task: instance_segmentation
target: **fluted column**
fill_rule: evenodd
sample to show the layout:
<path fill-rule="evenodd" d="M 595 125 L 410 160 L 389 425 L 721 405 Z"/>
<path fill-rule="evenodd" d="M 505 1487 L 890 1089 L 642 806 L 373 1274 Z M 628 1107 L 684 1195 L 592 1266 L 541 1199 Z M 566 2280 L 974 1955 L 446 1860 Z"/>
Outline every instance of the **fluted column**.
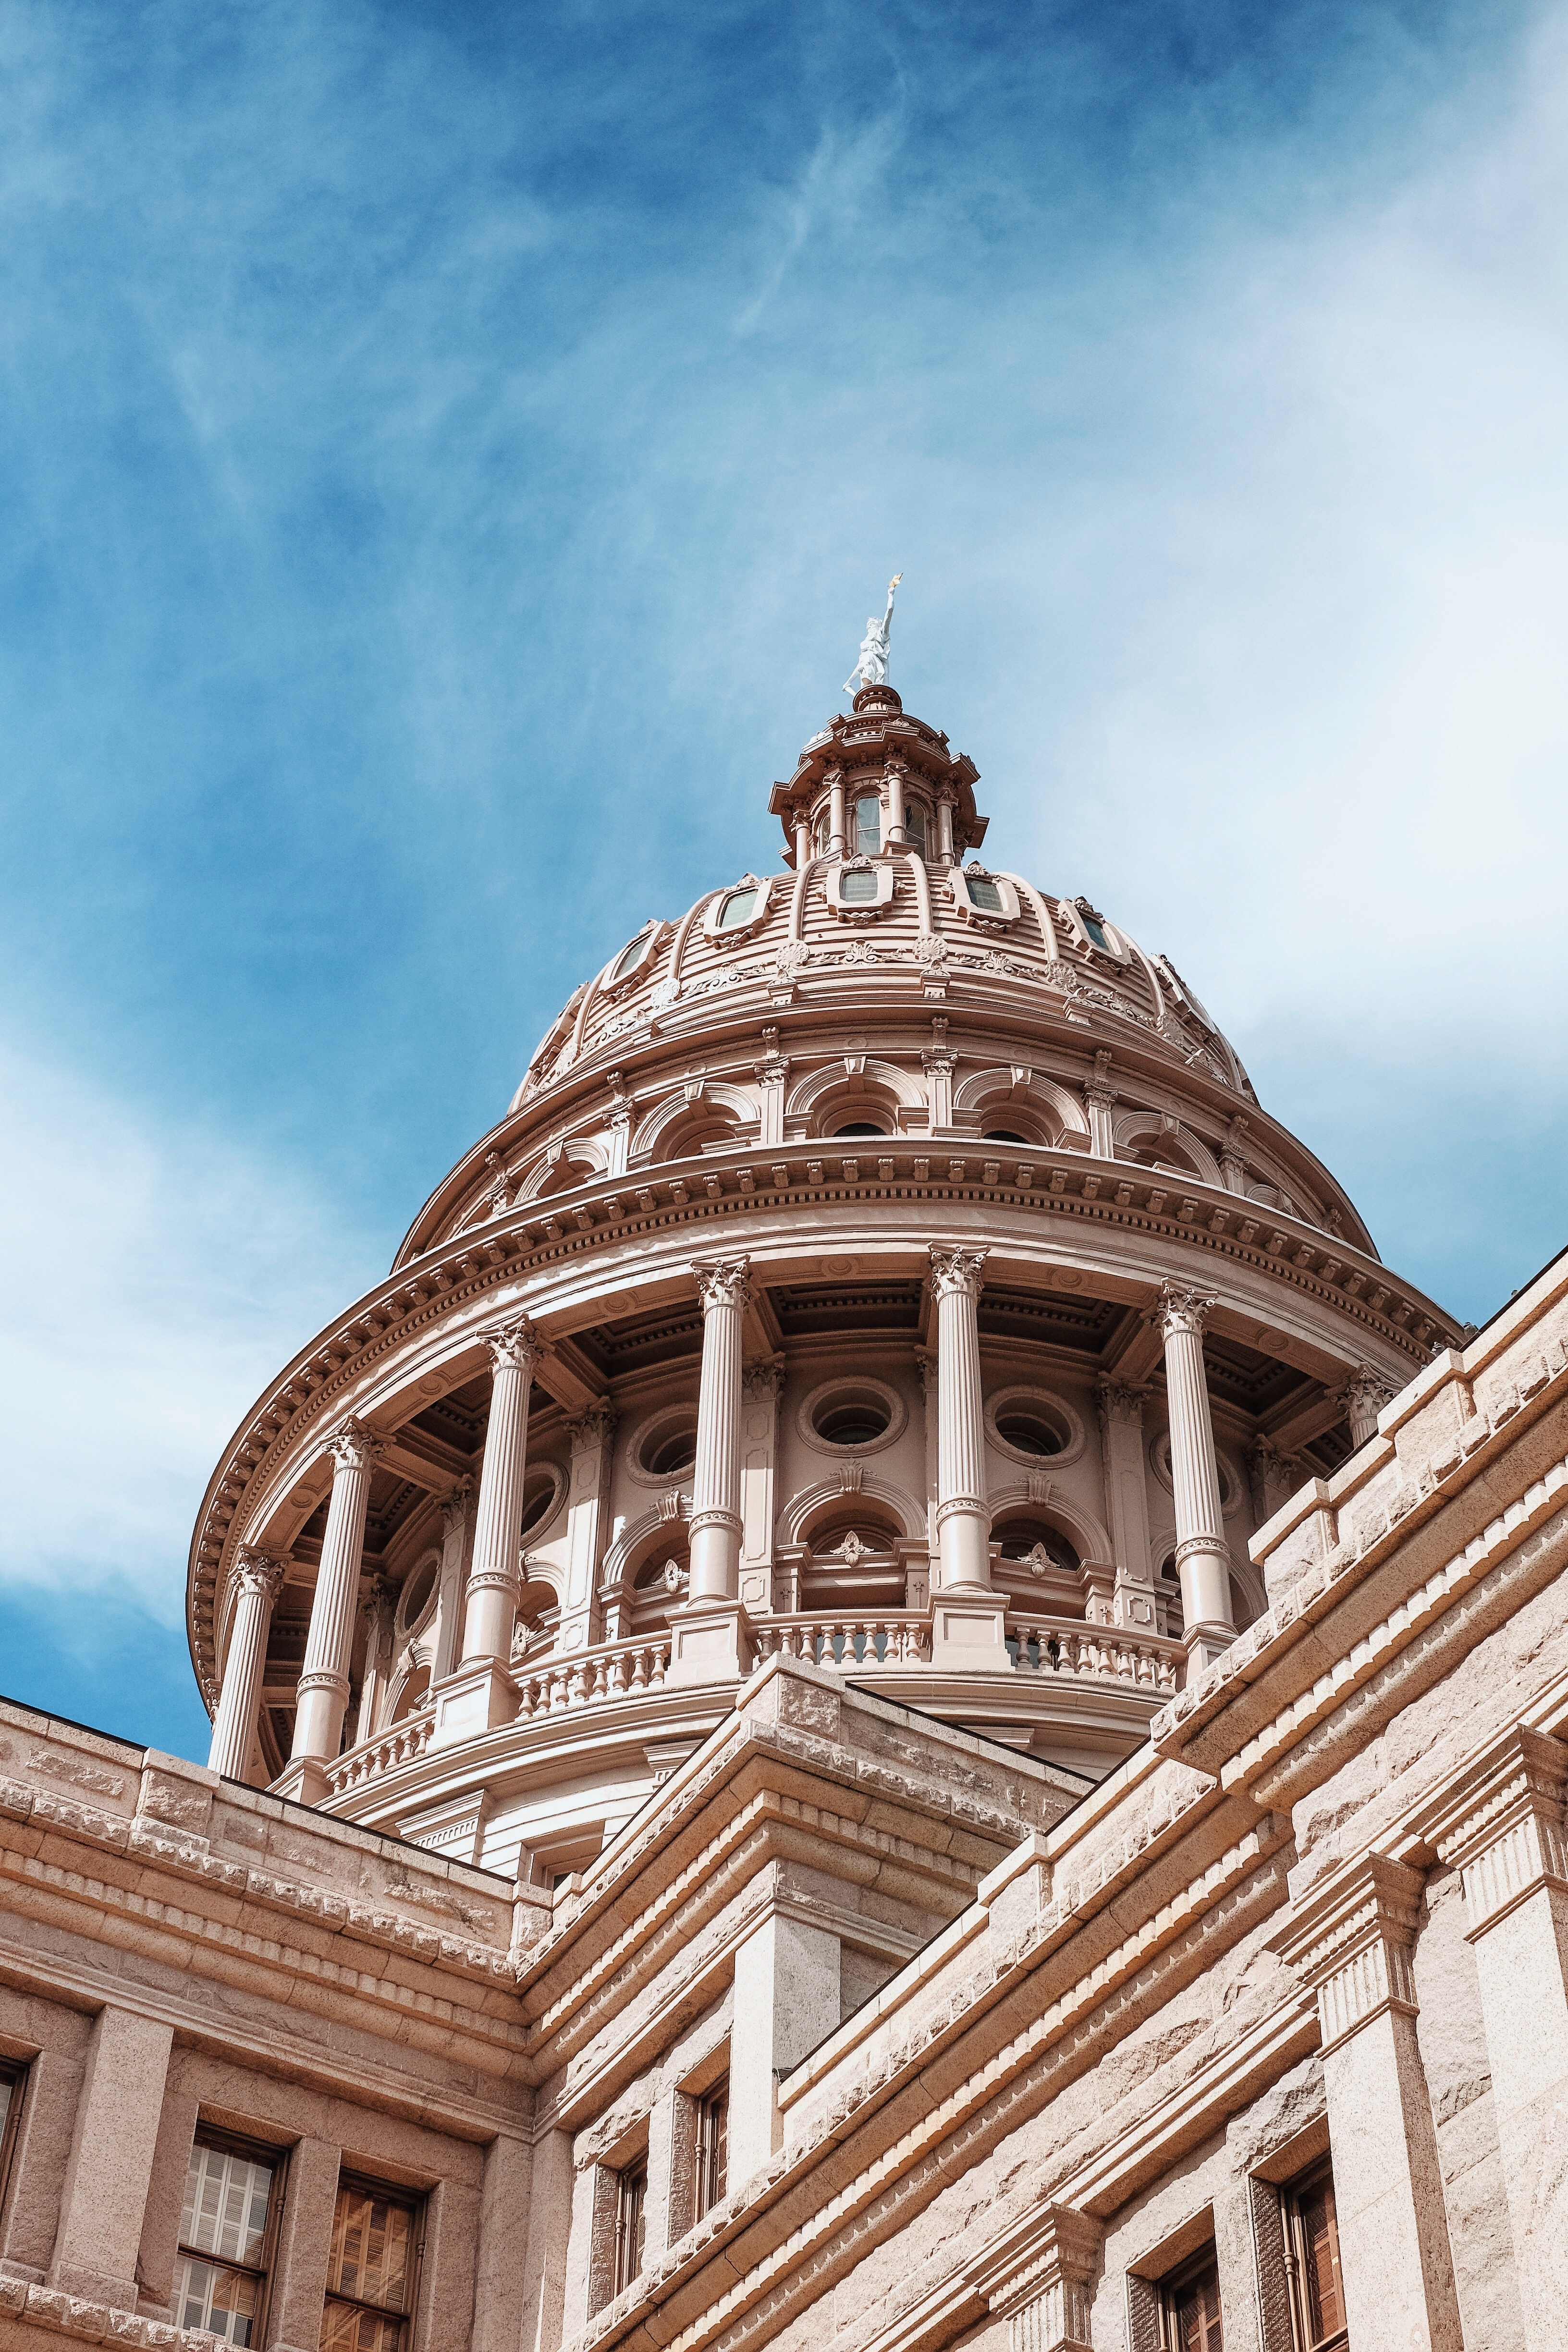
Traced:
<path fill-rule="evenodd" d="M 209 1754 L 209 1769 L 241 1782 L 246 1780 L 255 1734 L 272 1608 L 285 1574 L 283 1560 L 247 1547 L 237 1555 L 238 1594 Z"/>
<path fill-rule="evenodd" d="M 348 1673 L 371 1480 L 383 1442 L 363 1422 L 350 1416 L 336 1431 L 327 1445 L 333 1465 L 333 1480 L 301 1675 L 299 1683 L 292 1758 L 319 1763 L 332 1760 L 339 1752 L 350 1685 Z"/>
<path fill-rule="evenodd" d="M 1175 1555 L 1182 1591 L 1184 1641 L 1194 1669 L 1205 1667 L 1236 1638 L 1229 1597 L 1230 1554 L 1224 1532 L 1222 1500 L 1204 1363 L 1203 1331 L 1214 1300 L 1166 1285 L 1158 1311 L 1163 1339 L 1177 1540 Z"/>
<path fill-rule="evenodd" d="M 736 1598 L 742 1522 L 740 1503 L 742 1321 L 749 1297 L 749 1257 L 693 1265 L 704 1317 L 698 1428 L 691 1507 L 689 1601 L 695 1603 Z"/>
<path fill-rule="evenodd" d="M 936 1515 L 942 1591 L 991 1590 L 988 1552 L 990 1514 L 985 1499 L 983 1410 L 976 1311 L 986 1251 L 936 1244 L 931 1247 L 931 1280 L 938 1313 L 938 1499 Z"/>
<path fill-rule="evenodd" d="M 460 1664 L 509 1663 L 517 1609 L 530 1388 L 541 1341 L 527 1316 L 484 1335 L 493 1366 L 491 1402 L 481 1468 Z"/>

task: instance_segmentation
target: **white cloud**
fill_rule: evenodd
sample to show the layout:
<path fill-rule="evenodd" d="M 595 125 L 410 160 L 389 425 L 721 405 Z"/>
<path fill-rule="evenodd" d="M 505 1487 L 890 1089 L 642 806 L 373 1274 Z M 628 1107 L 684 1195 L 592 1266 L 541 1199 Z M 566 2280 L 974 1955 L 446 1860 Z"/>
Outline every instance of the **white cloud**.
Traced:
<path fill-rule="evenodd" d="M 354 1266 L 368 1282 L 374 1271 L 363 1236 L 345 1232 L 299 1172 L 191 1125 L 163 1127 L 89 1076 L 56 1067 L 12 1045 L 0 1044 L 0 1118 L 7 1136 L 0 1208 L 12 1244 L 5 1333 L 0 1347 L 0 1412 L 7 1450 L 4 1580 L 71 1590 L 85 1607 L 95 1585 L 123 1585 L 163 1622 L 175 1623 L 183 1609 L 186 1551 L 196 1507 L 223 1444 L 261 1386 L 348 1295 Z"/>

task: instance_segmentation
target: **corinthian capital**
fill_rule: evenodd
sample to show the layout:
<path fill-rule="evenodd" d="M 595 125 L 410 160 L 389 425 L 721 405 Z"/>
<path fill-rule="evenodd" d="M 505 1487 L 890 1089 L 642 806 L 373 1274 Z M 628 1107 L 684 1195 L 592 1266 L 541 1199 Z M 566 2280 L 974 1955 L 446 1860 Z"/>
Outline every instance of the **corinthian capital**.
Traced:
<path fill-rule="evenodd" d="M 529 1372 L 545 1343 L 530 1318 L 523 1315 L 504 1325 L 494 1327 L 483 1333 L 482 1337 L 489 1353 L 494 1370 L 499 1371 L 504 1367 Z"/>
<path fill-rule="evenodd" d="M 1144 1385 L 1108 1377 L 1102 1378 L 1099 1385 L 1099 1416 L 1102 1431 L 1115 1422 L 1137 1428 L 1141 1426 L 1142 1408 L 1148 1391 Z"/>
<path fill-rule="evenodd" d="M 1342 1391 L 1347 1413 L 1352 1421 L 1363 1420 L 1374 1424 L 1383 1407 L 1391 1402 L 1396 1391 L 1394 1384 L 1369 1367 L 1360 1366 L 1351 1374 Z"/>
<path fill-rule="evenodd" d="M 286 1564 L 283 1559 L 249 1547 L 241 1547 L 237 1560 L 237 1580 L 240 1592 L 253 1594 L 264 1600 L 272 1600 L 284 1579 Z"/>
<path fill-rule="evenodd" d="M 449 1538 L 462 1528 L 467 1512 L 473 1482 L 468 1475 L 458 1480 L 440 1506 L 444 1538 Z"/>
<path fill-rule="evenodd" d="M 932 1293 L 938 1298 L 956 1295 L 977 1299 L 983 1287 L 982 1270 L 988 1252 L 984 1249 L 975 1250 L 960 1245 L 932 1244 L 930 1248 Z"/>
<path fill-rule="evenodd" d="M 384 1440 L 359 1417 L 348 1416 L 328 1439 L 327 1449 L 334 1464 L 334 1474 L 348 1469 L 370 1469 L 384 1449 Z"/>
<path fill-rule="evenodd" d="M 1164 1337 L 1184 1334 L 1201 1337 L 1208 1317 L 1216 1302 L 1213 1297 L 1184 1289 L 1167 1282 L 1163 1286 L 1155 1318 Z"/>
<path fill-rule="evenodd" d="M 705 1315 L 720 1306 L 731 1306 L 743 1309 L 750 1298 L 749 1275 L 750 1256 L 742 1256 L 731 1260 L 700 1262 L 692 1264 L 691 1270 Z"/>

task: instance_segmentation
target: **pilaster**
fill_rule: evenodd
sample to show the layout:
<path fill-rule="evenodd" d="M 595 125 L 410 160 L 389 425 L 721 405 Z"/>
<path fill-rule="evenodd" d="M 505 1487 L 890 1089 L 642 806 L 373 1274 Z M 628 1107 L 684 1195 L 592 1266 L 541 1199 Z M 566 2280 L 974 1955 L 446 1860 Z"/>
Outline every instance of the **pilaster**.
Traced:
<path fill-rule="evenodd" d="M 1117 1623 L 1152 1632 L 1155 1628 L 1151 1534 L 1144 1460 L 1142 1411 L 1147 1391 L 1146 1385 L 1108 1378 L 1100 1381 L 1098 1398 L 1105 1489 L 1115 1559 L 1114 1619 Z"/>
<path fill-rule="evenodd" d="M 1008 2321 L 1010 2352 L 1092 2352 L 1091 2311 L 1103 2258 L 1103 2226 L 1087 2215 L 1060 2205 L 1047 2205 L 1032 2217 L 1026 2231 L 1014 2231 L 995 2259 L 978 2267 L 975 2283 L 993 2314 Z"/>
<path fill-rule="evenodd" d="M 741 1483 L 742 1538 L 739 1569 L 739 1597 L 748 1615 L 768 1614 L 773 1605 L 773 1545 L 778 1416 L 784 1379 L 784 1362 L 781 1355 L 754 1363 L 743 1370 L 742 1408 L 742 1423 Z"/>
<path fill-rule="evenodd" d="M 607 1531 L 614 1437 L 618 1417 L 607 1401 L 600 1399 L 567 1424 L 571 1454 L 567 1533 L 568 1551 L 567 1589 L 559 1621 L 558 1648 L 563 1654 L 589 1646 L 597 1636 L 594 1622 L 595 1598 Z"/>

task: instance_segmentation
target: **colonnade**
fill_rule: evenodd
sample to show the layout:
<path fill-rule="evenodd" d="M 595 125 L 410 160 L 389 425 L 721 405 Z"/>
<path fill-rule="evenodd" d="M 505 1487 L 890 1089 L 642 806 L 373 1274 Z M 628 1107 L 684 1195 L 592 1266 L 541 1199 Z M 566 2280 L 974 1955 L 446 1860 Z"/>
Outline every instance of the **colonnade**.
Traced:
<path fill-rule="evenodd" d="M 937 1459 L 932 1588 L 955 1626 L 938 1645 L 948 1666 L 995 1667 L 1003 1638 L 1002 1601 L 991 1579 L 978 1315 L 986 1250 L 944 1243 L 929 1251 L 936 1315 Z M 693 1265 L 704 1319 L 692 1489 L 689 1599 L 672 1623 L 671 1681 L 705 1680 L 740 1673 L 741 1433 L 743 1404 L 743 1321 L 750 1297 L 747 1256 Z M 543 1341 L 523 1315 L 484 1335 L 493 1379 L 459 1647 L 437 1692 L 447 1693 L 453 1738 L 506 1718 L 511 1696 L 509 1671 L 517 1612 L 531 1383 Z M 297 1704 L 292 1755 L 279 1789 L 313 1802 L 326 1792 L 325 1769 L 341 1751 L 370 1484 L 384 1442 L 360 1419 L 348 1417 L 327 1442 L 333 1480 Z M 1184 1637 L 1194 1669 L 1207 1664 L 1234 1637 L 1221 1494 L 1204 1367 L 1203 1329 L 1213 1301 L 1167 1285 L 1156 1311 L 1163 1343 Z M 237 1602 L 210 1756 L 214 1769 L 244 1778 L 253 1745 L 271 1609 L 284 1570 L 274 1557 L 250 1549 L 240 1554 Z"/>

